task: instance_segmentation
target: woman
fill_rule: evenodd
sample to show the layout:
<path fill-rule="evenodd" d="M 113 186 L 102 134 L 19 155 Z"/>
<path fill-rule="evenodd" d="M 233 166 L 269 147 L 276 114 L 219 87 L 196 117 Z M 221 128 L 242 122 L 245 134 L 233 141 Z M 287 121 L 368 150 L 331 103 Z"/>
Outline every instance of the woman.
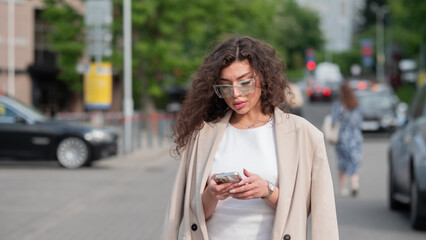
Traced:
<path fill-rule="evenodd" d="M 338 235 L 333 188 L 322 133 L 304 119 L 281 111 L 276 107 L 283 103 L 289 104 L 284 95 L 284 89 L 288 87 L 282 63 L 277 57 L 274 49 L 266 43 L 249 37 L 233 37 L 218 46 L 204 61 L 198 70 L 193 80 L 192 88 L 187 95 L 173 134 L 177 152 L 181 154 L 181 163 L 177 175 L 163 235 L 163 239 L 286 239 L 306 239 L 307 231 L 307 217 L 312 214 L 312 239 L 338 239 Z M 219 184 L 214 181 L 215 174 L 225 172 L 239 172 L 244 178 L 240 182 Z"/>
<path fill-rule="evenodd" d="M 346 196 L 350 194 L 346 184 L 346 180 L 347 176 L 350 176 L 352 192 L 351 192 L 354 197 L 359 193 L 359 178 L 358 171 L 362 156 L 362 143 L 363 139 L 360 127 L 362 120 L 362 115 L 360 110 L 358 107 L 358 102 L 353 90 L 351 88 L 347 82 L 342 84 L 340 91 L 340 101 L 333 104 L 332 113 L 332 124 L 340 123 L 338 140 L 335 146 L 337 154 L 338 161 L 339 179 L 341 195 Z"/>

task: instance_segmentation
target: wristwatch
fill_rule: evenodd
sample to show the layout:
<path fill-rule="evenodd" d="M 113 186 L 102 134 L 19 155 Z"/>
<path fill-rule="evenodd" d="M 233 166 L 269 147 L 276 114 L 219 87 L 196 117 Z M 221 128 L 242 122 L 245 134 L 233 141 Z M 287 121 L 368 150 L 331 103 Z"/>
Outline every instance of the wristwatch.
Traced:
<path fill-rule="evenodd" d="M 270 181 L 266 181 L 268 182 L 268 186 L 269 192 L 266 196 L 260 198 L 263 199 L 268 199 L 272 194 L 274 190 L 274 186 Z"/>

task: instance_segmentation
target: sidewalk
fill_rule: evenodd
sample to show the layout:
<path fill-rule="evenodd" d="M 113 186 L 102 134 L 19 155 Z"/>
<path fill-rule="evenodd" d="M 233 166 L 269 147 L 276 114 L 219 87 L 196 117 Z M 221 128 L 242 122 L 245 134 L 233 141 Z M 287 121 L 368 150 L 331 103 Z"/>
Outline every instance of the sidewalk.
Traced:
<path fill-rule="evenodd" d="M 164 139 L 160 143 L 159 139 L 155 139 L 150 145 L 146 140 L 144 144 L 139 148 L 135 148 L 130 152 L 126 154 L 120 153 L 117 155 L 110 158 L 104 160 L 100 160 L 96 165 L 104 165 L 104 164 L 115 167 L 141 167 L 143 166 L 160 164 L 166 159 L 172 159 L 170 152 L 172 146 L 172 142 L 168 139 Z"/>

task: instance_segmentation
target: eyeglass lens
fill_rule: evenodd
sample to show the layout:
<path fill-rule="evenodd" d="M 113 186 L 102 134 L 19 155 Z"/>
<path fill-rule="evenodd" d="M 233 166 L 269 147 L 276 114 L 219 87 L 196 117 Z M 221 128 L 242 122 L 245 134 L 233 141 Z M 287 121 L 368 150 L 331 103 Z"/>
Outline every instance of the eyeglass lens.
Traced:
<path fill-rule="evenodd" d="M 249 79 L 238 82 L 236 87 L 238 92 L 243 95 L 249 94 L 250 93 L 254 91 L 255 87 L 255 80 L 256 79 L 253 78 Z M 233 95 L 234 89 L 233 85 L 224 84 L 222 85 L 215 85 L 215 89 L 218 96 L 222 98 L 226 98 L 234 96 Z"/>

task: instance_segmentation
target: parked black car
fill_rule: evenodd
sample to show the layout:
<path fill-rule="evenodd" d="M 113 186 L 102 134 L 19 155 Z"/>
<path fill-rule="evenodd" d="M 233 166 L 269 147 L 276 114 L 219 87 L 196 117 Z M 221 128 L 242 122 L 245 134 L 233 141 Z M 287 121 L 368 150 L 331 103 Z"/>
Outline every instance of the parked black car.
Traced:
<path fill-rule="evenodd" d="M 105 129 L 97 128 L 81 124 L 55 121 L 45 117 L 35 109 L 24 104 L 9 97 L 0 95 L 0 157 L 14 158 L 19 159 L 56 159 L 64 168 L 77 168 L 83 166 L 88 166 L 92 161 L 117 154 L 117 134 Z"/>
<path fill-rule="evenodd" d="M 388 155 L 389 161 L 389 176 L 388 180 L 389 186 L 389 203 L 392 210 L 400 209 L 407 205 L 411 206 L 411 223 L 414 229 L 426 228 L 426 103 L 426 85 L 424 85 L 417 93 L 408 111 L 407 118 L 404 124 L 391 136 Z"/>

